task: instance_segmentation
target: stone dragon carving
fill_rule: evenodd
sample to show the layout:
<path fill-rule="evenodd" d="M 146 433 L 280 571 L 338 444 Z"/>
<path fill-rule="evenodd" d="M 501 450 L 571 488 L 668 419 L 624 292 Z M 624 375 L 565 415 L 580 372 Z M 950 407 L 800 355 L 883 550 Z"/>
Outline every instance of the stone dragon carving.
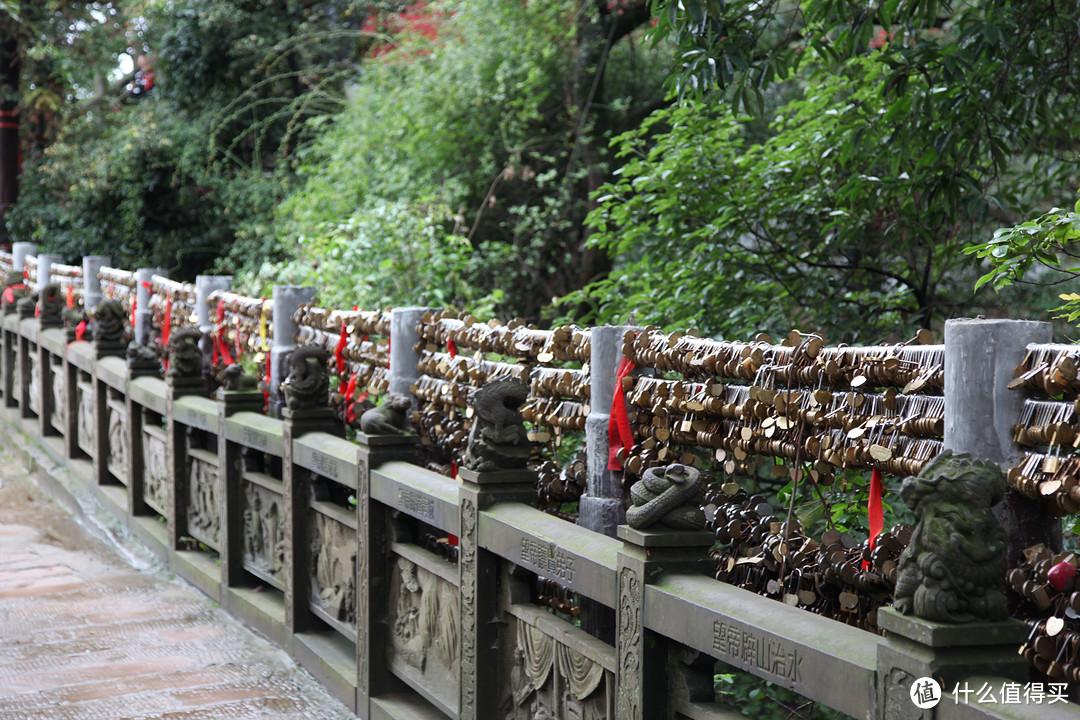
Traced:
<path fill-rule="evenodd" d="M 463 463 L 466 468 L 478 472 L 517 469 L 525 468 L 531 451 L 522 415 L 519 409 L 528 397 L 528 385 L 519 379 L 503 379 L 489 382 L 474 394 L 474 418 Z"/>

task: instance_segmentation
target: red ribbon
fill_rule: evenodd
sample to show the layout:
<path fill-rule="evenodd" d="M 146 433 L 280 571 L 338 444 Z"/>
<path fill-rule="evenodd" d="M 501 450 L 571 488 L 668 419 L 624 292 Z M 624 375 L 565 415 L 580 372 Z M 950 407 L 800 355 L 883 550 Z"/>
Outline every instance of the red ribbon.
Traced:
<path fill-rule="evenodd" d="M 66 290 L 66 306 L 70 309 L 74 307 L 74 299 L 73 286 L 68 286 Z"/>
<path fill-rule="evenodd" d="M 226 329 L 224 325 L 225 313 L 225 300 L 220 300 L 217 307 L 216 317 L 217 321 L 217 329 L 214 340 L 214 361 L 216 364 L 219 354 L 226 365 L 232 365 L 234 362 L 225 338 Z"/>
<path fill-rule="evenodd" d="M 634 443 L 632 432 L 630 425 L 623 384 L 623 379 L 636 368 L 635 363 L 623 357 L 617 372 L 608 428 L 609 436 L 609 453 L 608 470 L 618 471 L 623 469 L 622 464 L 617 458 L 617 454 L 620 449 L 630 450 Z"/>
<path fill-rule="evenodd" d="M 340 377 L 344 371 L 345 363 L 343 355 L 343 352 L 347 342 L 347 331 L 344 319 L 341 323 L 341 328 L 339 337 L 335 352 L 335 357 L 337 365 L 337 370 Z"/>
<path fill-rule="evenodd" d="M 136 322 L 136 297 L 133 295 L 131 298 L 131 307 L 130 324 L 134 329 Z"/>
<path fill-rule="evenodd" d="M 82 341 L 84 338 L 87 323 L 84 319 L 76 326 L 75 333 L 75 337 L 76 341 Z"/>
<path fill-rule="evenodd" d="M 165 306 L 162 333 L 162 341 L 163 345 L 168 345 L 170 336 L 172 316 L 172 298 L 168 296 Z"/>
<path fill-rule="evenodd" d="M 452 359 L 456 358 L 457 352 L 456 344 L 451 336 L 447 341 L 447 347 L 449 354 Z"/>
<path fill-rule="evenodd" d="M 882 532 L 884 520 L 883 513 L 883 488 L 882 473 L 878 468 L 872 469 L 868 506 L 869 536 L 869 551 L 873 552 L 876 546 L 876 538 Z M 870 564 L 868 560 L 863 560 L 863 569 L 866 570 Z"/>
<path fill-rule="evenodd" d="M 268 352 L 266 355 L 266 386 L 268 389 L 264 391 L 264 412 L 268 411 L 269 388 L 271 387 L 271 362 L 272 354 Z"/>

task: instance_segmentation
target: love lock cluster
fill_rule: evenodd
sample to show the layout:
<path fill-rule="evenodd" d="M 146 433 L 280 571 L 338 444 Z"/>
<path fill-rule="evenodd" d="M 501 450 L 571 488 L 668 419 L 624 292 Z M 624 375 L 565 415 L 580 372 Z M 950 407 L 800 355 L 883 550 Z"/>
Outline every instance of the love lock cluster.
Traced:
<path fill-rule="evenodd" d="M 860 543 L 836 530 L 827 530 L 818 541 L 805 536 L 797 517 L 793 517 L 790 525 L 776 516 L 762 495 L 749 495 L 734 482 L 709 484 L 705 492 L 706 528 L 714 532 L 721 547 L 712 553 L 716 563 L 716 578 L 743 588 L 873 632 L 877 632 L 877 610 L 889 602 L 896 582 L 898 558 L 911 539 L 912 527 L 901 525 L 880 534 L 872 550 L 868 541 Z"/>
<path fill-rule="evenodd" d="M 1076 454 L 1080 441 L 1077 425 L 1080 414 L 1080 384 L 1077 380 L 1077 366 L 1080 350 L 1077 346 L 1054 344 L 1031 344 L 1023 362 L 1014 370 L 1014 379 L 1008 387 L 1028 394 L 1013 432 L 1014 441 L 1028 449 L 1021 461 L 1007 472 L 1007 481 L 1012 488 L 1030 498 L 1045 500 L 1050 513 L 1059 517 L 1080 512 L 1080 455 Z"/>
<path fill-rule="evenodd" d="M 1025 550 L 1024 561 L 1006 575 L 1008 588 L 1022 599 L 1016 613 L 1028 623 L 1032 630 L 1019 651 L 1038 672 L 1053 679 L 1068 682 L 1080 682 L 1080 593 L 1076 589 L 1077 557 L 1069 552 L 1055 553 L 1040 544 Z"/>

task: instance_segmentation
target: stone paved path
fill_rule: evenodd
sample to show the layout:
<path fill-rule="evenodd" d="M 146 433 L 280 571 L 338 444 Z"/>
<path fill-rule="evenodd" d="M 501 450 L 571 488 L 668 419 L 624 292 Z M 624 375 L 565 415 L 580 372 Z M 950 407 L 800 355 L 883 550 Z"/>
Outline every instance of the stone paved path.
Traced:
<path fill-rule="evenodd" d="M 55 719 L 71 720 L 263 718 L 330 720 L 355 718 L 281 650 L 242 627 L 198 591 L 168 577 L 160 569 L 136 570 L 118 551 L 86 529 L 57 504 L 45 498 L 6 453 L 0 452 L 0 621 L 0 720 Z"/>

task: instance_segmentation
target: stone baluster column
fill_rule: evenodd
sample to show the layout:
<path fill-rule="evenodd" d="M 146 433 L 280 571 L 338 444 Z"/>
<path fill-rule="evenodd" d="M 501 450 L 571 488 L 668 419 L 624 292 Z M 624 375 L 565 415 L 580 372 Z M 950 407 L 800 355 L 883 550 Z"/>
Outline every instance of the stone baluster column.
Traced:
<path fill-rule="evenodd" d="M 136 342 L 141 345 L 149 344 L 152 340 L 152 318 L 149 306 L 150 290 L 144 283 L 150 283 L 153 276 L 158 275 L 165 276 L 165 270 L 160 268 L 155 269 L 141 268 L 136 271 L 136 305 L 134 334 Z"/>
<path fill-rule="evenodd" d="M 12 245 L 13 265 L 13 270 L 22 272 L 25 268 L 25 258 L 28 256 L 36 256 L 38 247 L 36 243 L 28 242 L 17 242 Z"/>
<path fill-rule="evenodd" d="M 83 306 L 85 311 L 89 312 L 101 302 L 103 295 L 100 281 L 97 276 L 100 269 L 110 264 L 111 260 L 110 256 L 104 255 L 83 256 Z"/>
<path fill-rule="evenodd" d="M 1012 426 L 1019 420 L 1025 394 L 1007 388 L 1030 343 L 1049 343 L 1053 334 L 1049 323 L 1005 320 L 957 319 L 945 322 L 945 398 L 944 449 L 1001 465 L 1004 470 L 1015 465 L 1023 455 L 1012 439 Z M 957 626 L 936 622 L 882 608 L 878 613 L 878 624 L 888 635 L 878 648 L 877 700 L 872 717 L 932 720 L 935 709 L 918 710 L 909 697 L 915 682 L 928 677 L 941 684 L 942 704 L 955 702 L 949 695 L 962 679 L 973 675 L 997 676 L 1024 683 L 1028 679 L 1027 661 L 1015 651 L 1029 633 L 1027 625 L 1011 618 L 1001 622 L 978 621 Z M 1008 559 L 1010 567 L 1018 563 L 1023 549 L 1039 541 L 1060 550 L 1061 544 L 1060 521 L 1049 517 L 1044 508 L 1009 488 L 1005 500 L 993 510 L 1008 532 Z"/>
<path fill-rule="evenodd" d="M 271 375 L 269 405 L 269 416 L 279 418 L 285 402 L 281 390 L 281 384 L 289 373 L 284 361 L 285 357 L 293 350 L 297 327 L 291 318 L 299 306 L 312 300 L 317 292 L 313 286 L 282 286 L 273 287 L 273 343 L 271 351 Z"/>
<path fill-rule="evenodd" d="M 431 308 L 423 307 L 407 307 L 403 308 L 394 308 L 391 313 L 390 395 L 407 395 L 411 392 L 410 388 L 419 376 L 417 368 L 418 357 L 413 350 L 418 340 L 417 326 L 421 318 Z"/>

